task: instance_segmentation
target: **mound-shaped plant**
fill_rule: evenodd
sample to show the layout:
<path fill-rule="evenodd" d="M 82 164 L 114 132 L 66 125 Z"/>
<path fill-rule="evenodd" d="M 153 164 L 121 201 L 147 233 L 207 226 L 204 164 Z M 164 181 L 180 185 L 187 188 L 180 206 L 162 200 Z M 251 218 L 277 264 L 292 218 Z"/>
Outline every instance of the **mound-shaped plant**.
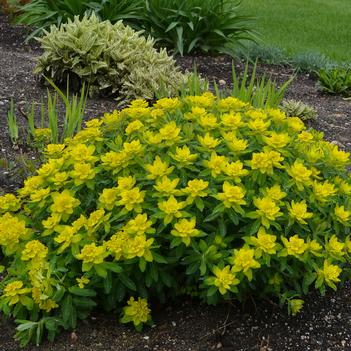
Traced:
<path fill-rule="evenodd" d="M 151 321 L 147 298 L 164 300 L 179 292 L 189 291 L 210 304 L 233 298 L 241 300 L 248 295 L 275 296 L 295 314 L 302 308 L 302 297 L 314 287 L 323 294 L 328 286 L 336 290 L 336 284 L 349 276 L 348 262 L 350 257 L 351 179 L 344 167 L 350 162 L 349 155 L 323 139 L 322 134 L 313 130 L 307 131 L 299 118 L 289 118 L 277 109 L 257 110 L 233 97 L 217 99 L 210 92 L 199 96 L 158 100 L 151 108 L 144 100 L 136 100 L 120 112 L 106 113 L 103 118 L 89 121 L 85 129 L 63 144 L 51 144 L 46 147 L 47 160 L 33 177 L 27 179 L 17 196 L 10 194 L 0 197 L 0 243 L 3 254 L 0 262 L 4 267 L 0 304 L 3 313 L 18 318 L 18 336 L 24 343 L 33 337 L 39 341 L 44 328 L 52 338 L 59 327 L 75 328 L 77 319 L 85 319 L 95 306 L 123 313 L 121 322 L 133 322 L 137 328 Z M 129 304 L 121 310 L 127 299 Z"/>
<path fill-rule="evenodd" d="M 145 38 L 120 21 L 113 25 L 108 21 L 101 22 L 94 14 L 89 17 L 85 16 L 81 21 L 77 15 L 74 20 L 60 26 L 61 27 L 51 26 L 50 32 L 45 31 L 45 37 L 37 38 L 45 52 L 39 57 L 35 71 L 38 74 L 48 76 L 57 84 L 65 83 L 68 79 L 72 81 L 74 85 L 84 82 L 90 87 L 90 93 L 93 95 L 116 96 L 120 98 L 138 98 L 153 99 L 156 93 L 161 91 L 171 95 L 176 93 L 179 88 L 186 80 L 186 76 L 181 73 L 172 57 L 168 55 L 165 49 L 158 51 L 154 48 L 154 40 L 150 38 Z"/>

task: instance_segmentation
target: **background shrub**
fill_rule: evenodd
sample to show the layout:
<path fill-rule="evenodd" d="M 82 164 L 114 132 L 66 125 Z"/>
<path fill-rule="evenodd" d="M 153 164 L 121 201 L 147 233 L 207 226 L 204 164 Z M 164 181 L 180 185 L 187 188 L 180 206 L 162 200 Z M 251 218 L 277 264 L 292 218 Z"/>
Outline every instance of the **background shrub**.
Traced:
<path fill-rule="evenodd" d="M 153 47 L 154 41 L 150 38 L 146 39 L 129 27 L 124 26 L 121 21 L 113 25 L 108 21 L 100 22 L 96 16 L 85 16 L 81 21 L 78 17 L 59 28 L 52 26 L 49 32 L 45 32 L 45 36 L 39 40 L 44 50 L 43 56 L 39 57 L 35 73 L 48 76 L 56 83 L 60 84 L 64 83 L 69 79 L 73 85 L 84 83 L 89 87 L 90 94 L 94 95 L 115 96 L 121 98 L 140 98 L 153 99 L 156 93 L 161 89 L 169 95 L 175 94 L 186 78 L 175 65 L 175 61 L 168 55 L 165 49 L 158 51 Z"/>
<path fill-rule="evenodd" d="M 317 115 L 317 113 L 315 109 L 311 106 L 301 101 L 291 99 L 289 100 L 284 100 L 281 105 L 280 107 L 282 111 L 286 113 L 287 116 L 292 117 L 298 117 L 302 119 L 302 120 L 306 120 L 315 119 Z"/>
<path fill-rule="evenodd" d="M 231 0 L 146 0 L 146 8 L 143 20 L 142 27 L 148 34 L 155 38 L 161 46 L 165 46 L 182 55 L 193 52 L 216 53 L 226 53 L 233 55 L 242 40 L 247 39 L 253 40 L 252 22 L 253 18 L 242 14 L 240 7 L 240 2 Z"/>
<path fill-rule="evenodd" d="M 151 108 L 145 100 L 136 100 L 120 112 L 106 113 L 103 118 L 88 121 L 85 129 L 63 144 L 49 144 L 46 149 L 47 160 L 33 177 L 26 180 L 17 197 L 10 194 L 0 197 L 0 243 L 3 255 L 0 262 L 4 267 L 4 279 L 0 284 L 0 308 L 6 314 L 17 318 L 19 338 L 25 343 L 32 339 L 39 341 L 45 329 L 51 339 L 60 328 L 75 328 L 77 319 L 85 319 L 94 307 L 122 312 L 121 322 L 132 322 L 138 328 L 151 321 L 147 297 L 165 301 L 179 292 L 191 288 L 192 293 L 210 304 L 233 298 L 242 300 L 251 295 L 274 296 L 294 314 L 302 308 L 302 296 L 314 288 L 324 294 L 326 287 L 336 288 L 336 284 L 350 276 L 348 265 L 350 257 L 351 179 L 345 168 L 350 162 L 349 154 L 323 140 L 323 135 L 313 130 L 307 131 L 301 119 L 288 117 L 277 109 L 256 109 L 233 97 L 218 99 L 208 92 L 200 96 L 160 99 Z"/>
<path fill-rule="evenodd" d="M 30 37 L 42 33 L 44 29 L 53 24 L 58 26 L 77 16 L 94 13 L 102 20 L 109 20 L 113 23 L 122 20 L 137 30 L 143 29 L 145 37 L 149 35 L 155 39 L 159 46 L 168 48 L 181 55 L 193 52 L 228 53 L 233 55 L 234 51 L 240 44 L 242 40 L 255 38 L 252 28 L 252 18 L 243 14 L 240 6 L 240 2 L 236 0 L 124 0 L 104 0 L 92 1 L 70 0 L 34 0 L 29 4 L 18 8 L 24 13 L 18 18 L 18 22 L 27 24 L 36 28 Z"/>

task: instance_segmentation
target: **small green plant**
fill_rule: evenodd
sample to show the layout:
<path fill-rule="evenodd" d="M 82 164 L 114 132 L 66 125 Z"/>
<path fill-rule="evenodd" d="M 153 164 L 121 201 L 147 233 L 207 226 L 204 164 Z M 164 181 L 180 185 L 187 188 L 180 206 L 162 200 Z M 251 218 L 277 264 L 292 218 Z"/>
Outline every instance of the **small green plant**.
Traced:
<path fill-rule="evenodd" d="M 329 94 L 339 94 L 348 97 L 351 95 L 351 68 L 334 68 L 332 69 L 323 69 L 318 72 L 318 83 L 321 90 Z"/>
<path fill-rule="evenodd" d="M 146 7 L 142 24 L 142 28 L 148 34 L 155 38 L 157 43 L 168 48 L 181 55 L 194 52 L 215 53 L 226 53 L 234 56 L 234 50 L 239 47 L 242 40 L 254 40 L 255 36 L 252 27 L 253 18 L 249 16 L 243 15 L 239 0 L 146 0 Z"/>
<path fill-rule="evenodd" d="M 231 90 L 225 89 L 221 91 L 217 84 L 215 84 L 215 88 L 217 95 L 222 97 L 227 96 L 231 96 L 236 97 L 242 101 L 252 104 L 255 108 L 261 108 L 278 107 L 280 103 L 283 99 L 287 88 L 294 78 L 293 76 L 279 87 L 277 85 L 274 81 L 272 81 L 264 75 L 260 78 L 256 76 L 257 66 L 257 60 L 252 68 L 251 72 L 249 72 L 249 63 L 247 62 L 241 75 L 239 76 L 233 63 L 232 70 L 232 74 L 233 86 Z"/>
<path fill-rule="evenodd" d="M 25 112 L 21 111 L 24 116 L 24 132 L 27 136 L 27 145 L 35 146 L 36 148 L 41 149 L 48 143 L 57 143 L 62 142 L 67 138 L 72 138 L 75 134 L 81 130 L 85 109 L 87 96 L 84 83 L 80 95 L 74 94 L 69 98 L 69 87 L 67 84 L 67 91 L 65 95 L 51 80 L 46 79 L 49 84 L 55 89 L 54 95 L 47 89 L 47 104 L 42 100 L 40 106 L 40 119 L 36 117 L 36 111 L 34 102 L 28 107 Z M 9 113 L 9 132 L 11 140 L 18 142 L 18 128 L 17 123 L 12 122 L 15 118 L 14 108 L 14 104 L 12 101 Z M 60 102 L 63 102 L 65 112 L 63 118 L 60 118 L 59 105 Z M 59 128 L 60 120 L 63 120 L 63 128 Z M 40 124 L 36 125 L 36 120 L 40 120 Z"/>
<path fill-rule="evenodd" d="M 303 120 L 307 120 L 316 119 L 317 113 L 315 109 L 311 106 L 301 101 L 291 99 L 289 100 L 283 100 L 283 101 L 280 106 L 281 110 L 285 112 L 287 116 L 292 117 L 298 117 L 302 119 Z"/>
<path fill-rule="evenodd" d="M 81 21 L 78 17 L 59 28 L 52 26 L 50 32 L 46 32 L 45 36 L 39 40 L 44 50 L 43 56 L 39 57 L 35 73 L 42 75 L 47 75 L 56 84 L 65 84 L 69 77 L 73 85 L 85 82 L 89 88 L 90 95 L 98 95 L 111 96 L 121 99 L 141 98 L 154 99 L 156 93 L 161 87 L 166 88 L 167 96 L 176 94 L 181 84 L 186 81 L 186 75 L 181 73 L 174 60 L 164 49 L 157 51 L 154 47 L 154 41 L 150 38 L 146 39 L 129 27 L 124 26 L 121 21 L 113 25 L 108 21 L 100 22 L 95 15 L 85 16 Z"/>
<path fill-rule="evenodd" d="M 330 59 L 329 59 L 324 55 L 319 53 L 313 52 L 305 52 L 294 55 L 290 60 L 290 64 L 299 72 L 313 72 L 331 67 L 333 64 Z"/>
<path fill-rule="evenodd" d="M 15 107 L 13 99 L 11 99 L 9 109 L 7 113 L 7 120 L 9 136 L 11 141 L 13 145 L 17 145 L 19 137 L 19 130 L 16 116 Z"/>
<path fill-rule="evenodd" d="M 350 279 L 351 235 L 351 179 L 347 168 L 350 164 L 350 155 L 323 139 L 322 133 L 307 129 L 302 120 L 273 108 L 257 108 L 234 97 L 219 98 L 209 91 L 199 95 L 159 99 L 151 107 L 146 100 L 134 100 L 123 110 L 105 114 L 101 119 L 90 120 L 74 137 L 59 144 L 47 144 L 44 153 L 47 158 L 34 175 L 25 180 L 24 185 L 17 193 L 0 196 L 0 265 L 5 266 L 0 284 L 0 309 L 4 315 L 16 319 L 18 340 L 24 345 L 30 342 L 39 343 L 45 334 L 51 339 L 62 329 L 73 329 L 96 308 L 112 311 L 119 315 L 121 323 L 133 323 L 137 330 L 152 322 L 149 300 L 168 301 L 187 291 L 210 305 L 233 299 L 242 301 L 249 296 L 275 298 L 294 315 L 303 308 L 303 296 L 314 290 L 324 294 L 327 288 L 337 290 L 337 284 Z"/>

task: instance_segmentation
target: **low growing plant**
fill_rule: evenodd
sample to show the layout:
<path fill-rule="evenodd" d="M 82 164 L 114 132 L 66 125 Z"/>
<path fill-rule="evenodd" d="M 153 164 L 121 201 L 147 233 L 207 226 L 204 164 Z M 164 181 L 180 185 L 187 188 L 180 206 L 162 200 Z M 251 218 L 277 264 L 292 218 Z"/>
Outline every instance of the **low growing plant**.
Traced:
<path fill-rule="evenodd" d="M 242 73 L 240 75 L 236 70 L 234 64 L 232 66 L 232 89 L 224 88 L 224 89 L 215 84 L 215 89 L 218 96 L 232 96 L 237 98 L 244 102 L 250 103 L 252 105 L 257 108 L 269 108 L 278 107 L 284 97 L 287 88 L 294 78 L 293 76 L 279 87 L 278 87 L 276 83 L 265 76 L 257 77 L 256 73 L 257 69 L 257 60 L 249 73 L 249 63 L 247 62 Z"/>
<path fill-rule="evenodd" d="M 281 105 L 280 107 L 282 111 L 286 113 L 287 116 L 292 117 L 298 117 L 303 120 L 307 120 L 316 119 L 317 113 L 315 109 L 311 106 L 301 101 L 291 99 L 289 100 L 284 100 Z"/>
<path fill-rule="evenodd" d="M 43 56 L 39 57 L 35 73 L 48 76 L 56 84 L 65 84 L 68 79 L 75 85 L 85 82 L 91 95 L 115 96 L 121 99 L 141 98 L 154 99 L 156 93 L 161 87 L 166 89 L 168 95 L 176 94 L 181 84 L 186 81 L 186 75 L 182 74 L 172 58 L 167 53 L 165 49 L 158 51 L 153 47 L 154 41 L 150 38 L 146 39 L 137 32 L 119 22 L 113 25 L 108 21 L 100 22 L 96 15 L 86 16 L 81 20 L 77 17 L 59 28 L 52 26 L 50 32 L 46 32 L 45 36 L 39 40 L 44 50 Z"/>
<path fill-rule="evenodd" d="M 348 97 L 351 96 L 351 68 L 334 68 L 332 69 L 323 69 L 318 72 L 318 79 L 319 79 L 318 83 L 322 91 L 331 94 L 338 94 L 343 95 Z"/>
<path fill-rule="evenodd" d="M 0 197 L 0 244 L 3 255 L 0 262 L 5 267 L 4 278 L 0 283 L 0 308 L 5 315 L 14 317 L 18 323 L 17 336 L 23 344 L 33 341 L 39 343 L 45 331 L 52 340 L 61 328 L 75 328 L 79 319 L 85 319 L 95 307 L 111 310 L 121 314 L 121 322 L 134 324 L 137 329 L 151 322 L 149 302 L 154 298 L 164 302 L 190 287 L 201 300 L 212 304 L 231 299 L 243 300 L 249 295 L 276 297 L 293 315 L 302 309 L 304 295 L 316 288 L 323 295 L 328 287 L 335 289 L 338 283 L 350 278 L 351 178 L 345 167 L 350 164 L 350 155 L 323 139 L 323 134 L 313 130 L 307 131 L 303 122 L 297 117 L 288 118 L 279 109 L 256 109 L 234 97 L 220 99 L 208 92 L 200 96 L 159 99 L 151 108 L 145 100 L 136 100 L 120 112 L 106 113 L 103 118 L 89 121 L 86 128 L 61 144 L 49 144 L 45 151 L 46 161 L 33 177 L 28 178 L 16 196 L 9 194 Z"/>

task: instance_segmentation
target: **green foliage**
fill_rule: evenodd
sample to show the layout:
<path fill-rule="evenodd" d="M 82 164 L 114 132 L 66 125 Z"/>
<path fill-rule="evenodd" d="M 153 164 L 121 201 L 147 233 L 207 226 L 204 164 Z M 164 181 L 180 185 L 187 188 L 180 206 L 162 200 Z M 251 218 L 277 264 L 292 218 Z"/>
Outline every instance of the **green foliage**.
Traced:
<path fill-rule="evenodd" d="M 319 79 L 318 83 L 322 91 L 331 94 L 338 94 L 343 95 L 349 97 L 351 94 L 351 68 L 334 68 L 332 69 L 323 69 L 318 72 L 318 79 Z"/>
<path fill-rule="evenodd" d="M 54 95 L 48 89 L 47 94 L 47 105 L 42 101 L 40 105 L 40 118 L 36 118 L 36 110 L 33 102 L 25 112 L 22 111 L 25 123 L 24 128 L 24 132 L 27 136 L 27 145 L 34 146 L 41 150 L 47 143 L 57 143 L 61 142 L 67 138 L 73 137 L 81 128 L 83 120 L 87 97 L 85 91 L 85 86 L 83 85 L 81 93 L 79 97 L 75 94 L 69 97 L 69 87 L 67 84 L 67 91 L 65 95 L 51 80 L 47 79 L 48 83 L 56 90 Z M 15 103 L 11 102 L 11 107 L 8 113 L 8 126 L 10 138 L 15 145 L 19 140 L 18 124 L 17 126 L 14 104 Z M 58 105 L 62 102 L 64 106 L 63 128 L 60 128 L 60 117 L 58 111 Z M 40 120 L 39 126 L 36 121 Z"/>
<path fill-rule="evenodd" d="M 102 119 L 89 120 L 85 128 L 61 144 L 49 144 L 45 150 L 46 160 L 34 176 L 27 179 L 17 195 L 9 194 L 0 197 L 0 246 L 2 253 L 0 262 L 5 268 L 0 286 L 0 309 L 5 315 L 14 317 L 18 322 L 17 334 L 24 345 L 31 340 L 37 344 L 46 332 L 51 339 L 61 328 L 72 329 L 96 307 L 118 313 L 122 323 L 133 323 L 138 330 L 145 324 L 152 323 L 147 299 L 154 297 L 164 302 L 187 290 L 209 304 L 256 295 L 276 298 L 287 305 L 290 313 L 295 314 L 303 307 L 302 296 L 316 288 L 323 295 L 327 287 L 336 289 L 336 284 L 350 278 L 351 177 L 346 168 L 350 163 L 350 155 L 323 139 L 323 134 L 313 130 L 307 131 L 303 122 L 297 117 L 288 117 L 278 109 L 256 109 L 234 97 L 218 98 L 208 91 L 201 95 L 159 99 L 152 107 L 144 100 L 135 100 L 124 110 L 105 114 Z"/>
<path fill-rule="evenodd" d="M 46 75 L 57 84 L 65 83 L 69 79 L 75 86 L 83 82 L 89 87 L 89 94 L 94 95 L 112 96 L 122 99 L 140 98 L 153 99 L 160 88 L 166 88 L 167 95 L 176 94 L 181 84 L 186 81 L 186 75 L 183 75 L 177 67 L 173 58 L 168 55 L 165 49 L 158 51 L 153 47 L 154 41 L 150 38 L 146 39 L 129 27 L 119 22 L 113 25 L 108 21 L 100 22 L 95 15 L 81 19 L 77 17 L 59 28 L 52 26 L 50 32 L 46 32 L 45 36 L 39 40 L 44 50 L 43 56 L 39 57 L 35 72 L 42 75 Z"/>
<path fill-rule="evenodd" d="M 314 72 L 321 69 L 325 69 L 331 67 L 333 64 L 330 59 L 329 59 L 324 55 L 314 52 L 303 52 L 305 53 L 301 53 L 294 55 L 291 59 L 291 65 L 297 69 L 297 71 L 302 72 Z"/>
<path fill-rule="evenodd" d="M 249 65 L 247 61 L 243 72 L 238 76 L 233 63 L 232 70 L 232 75 L 233 85 L 232 89 L 224 89 L 221 91 L 217 85 L 214 86 L 218 96 L 231 96 L 236 97 L 242 101 L 249 103 L 257 108 L 261 108 L 278 107 L 284 96 L 286 90 L 294 78 L 294 76 L 279 87 L 278 87 L 276 83 L 265 76 L 257 77 L 256 73 L 257 67 L 257 60 L 249 73 Z"/>
<path fill-rule="evenodd" d="M 27 40 L 41 34 L 52 25 L 60 25 L 77 16 L 81 18 L 86 14 L 91 14 L 93 11 L 101 20 L 109 20 L 114 23 L 120 20 L 127 22 L 138 20 L 141 18 L 140 14 L 143 10 L 144 0 L 99 0 L 95 1 L 73 0 L 33 0 L 22 6 L 17 3 L 17 9 L 21 14 L 16 18 L 17 23 L 30 25 L 36 29 L 28 36 Z"/>
<path fill-rule="evenodd" d="M 225 53 L 233 55 L 235 50 L 240 44 L 242 40 L 254 40 L 254 34 L 252 28 L 252 22 L 253 18 L 242 14 L 239 1 L 233 0 L 146 0 L 146 8 L 143 20 L 142 27 L 148 34 L 155 38 L 159 45 L 167 47 L 182 55 L 194 52 L 215 53 Z"/>
<path fill-rule="evenodd" d="M 13 100 L 11 100 L 10 105 L 10 107 L 7 113 L 7 120 L 9 136 L 11 141 L 13 145 L 16 145 L 18 141 L 19 135 L 19 130 L 16 117 L 15 108 Z"/>
<path fill-rule="evenodd" d="M 311 106 L 301 101 L 291 99 L 289 100 L 284 100 L 280 106 L 281 110 L 285 112 L 287 116 L 292 117 L 298 117 L 304 120 L 316 119 L 317 113 L 315 109 Z"/>

